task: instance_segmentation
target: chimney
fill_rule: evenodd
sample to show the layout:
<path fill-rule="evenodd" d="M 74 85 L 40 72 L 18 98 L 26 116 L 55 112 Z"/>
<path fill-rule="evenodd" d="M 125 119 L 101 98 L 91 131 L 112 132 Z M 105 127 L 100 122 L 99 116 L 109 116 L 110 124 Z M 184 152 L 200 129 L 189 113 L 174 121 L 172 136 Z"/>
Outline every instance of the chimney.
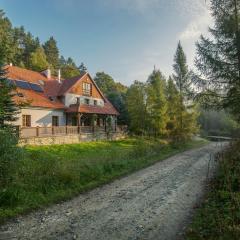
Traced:
<path fill-rule="evenodd" d="M 61 83 L 61 69 L 58 69 L 58 82 Z"/>
<path fill-rule="evenodd" d="M 46 70 L 42 72 L 48 79 L 51 79 L 51 70 L 49 68 L 47 69 Z"/>

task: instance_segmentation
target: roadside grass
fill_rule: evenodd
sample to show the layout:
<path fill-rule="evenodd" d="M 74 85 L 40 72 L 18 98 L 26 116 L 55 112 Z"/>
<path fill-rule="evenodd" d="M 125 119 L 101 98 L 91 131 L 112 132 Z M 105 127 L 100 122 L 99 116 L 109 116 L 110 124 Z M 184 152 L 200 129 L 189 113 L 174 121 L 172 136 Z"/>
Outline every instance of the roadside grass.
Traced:
<path fill-rule="evenodd" d="M 190 240 L 239 240 L 240 238 L 240 141 L 231 144 L 228 149 L 217 155 L 217 159 L 219 162 L 219 168 L 217 176 L 213 181 L 210 186 L 211 189 L 203 203 L 197 211 L 192 223 L 187 232 L 185 239 Z"/>
<path fill-rule="evenodd" d="M 19 214 L 70 198 L 80 193 L 91 189 L 102 184 L 109 182 L 114 179 L 150 165 L 156 162 L 183 151 L 206 144 L 206 140 L 191 141 L 177 145 L 169 144 L 167 141 L 142 138 L 133 138 L 119 141 L 113 141 L 109 142 L 105 141 L 65 145 L 37 146 L 29 146 L 24 149 L 24 157 L 18 161 L 11 183 L 4 189 L 0 191 L 0 222 Z"/>

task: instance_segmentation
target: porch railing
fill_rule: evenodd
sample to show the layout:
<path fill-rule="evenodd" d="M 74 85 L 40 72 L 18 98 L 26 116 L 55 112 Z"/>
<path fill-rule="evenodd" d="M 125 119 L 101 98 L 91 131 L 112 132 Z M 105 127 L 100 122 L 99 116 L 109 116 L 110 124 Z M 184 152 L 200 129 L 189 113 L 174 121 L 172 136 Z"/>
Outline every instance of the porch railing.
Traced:
<path fill-rule="evenodd" d="M 90 133 L 102 133 L 106 132 L 105 126 L 58 126 L 55 126 L 51 127 L 23 127 L 19 128 L 19 137 L 21 138 L 40 137 L 54 136 L 65 135 L 75 135 L 83 133 Z M 122 132 L 126 131 L 126 127 L 121 126 L 117 126 L 117 128 L 116 129 L 112 129 L 112 132 Z"/>

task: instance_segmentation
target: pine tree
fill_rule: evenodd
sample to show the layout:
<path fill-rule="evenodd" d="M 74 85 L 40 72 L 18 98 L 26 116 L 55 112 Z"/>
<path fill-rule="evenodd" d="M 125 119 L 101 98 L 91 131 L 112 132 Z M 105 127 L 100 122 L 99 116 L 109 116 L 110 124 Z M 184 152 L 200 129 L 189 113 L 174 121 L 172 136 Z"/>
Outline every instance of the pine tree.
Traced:
<path fill-rule="evenodd" d="M 154 70 L 152 74 L 150 76 L 147 82 L 147 93 L 148 91 L 147 100 L 147 110 L 149 117 L 149 122 L 152 134 L 156 136 L 158 136 L 166 134 L 166 128 L 168 120 L 167 107 L 166 94 L 165 96 L 166 88 L 166 81 L 164 77 L 160 71 L 158 71 Z"/>
<path fill-rule="evenodd" d="M 8 63 L 13 62 L 17 47 L 17 46 L 14 41 L 13 33 L 12 29 L 12 25 L 10 21 L 5 15 L 4 11 L 0 9 L 0 51 L 1 57 L 5 64 Z"/>
<path fill-rule="evenodd" d="M 78 68 L 81 73 L 87 72 L 87 68 L 84 64 L 83 61 Z"/>
<path fill-rule="evenodd" d="M 201 83 L 202 89 L 203 90 L 201 96 L 206 106 L 215 106 L 219 108 L 229 108 L 240 122 L 240 105 L 239 101 L 240 97 L 240 2 L 237 0 L 211 0 L 211 7 L 212 15 L 215 21 L 214 27 L 209 29 L 212 36 L 210 39 L 202 36 L 200 40 L 197 44 L 197 52 L 196 65 L 202 75 L 200 76 L 199 83 Z"/>
<path fill-rule="evenodd" d="M 18 109 L 13 100 L 14 93 L 14 86 L 10 84 L 9 83 L 6 77 L 7 72 L 2 63 L 0 65 L 0 129 L 4 129 L 7 127 L 11 126 L 11 122 L 16 121 L 17 119 Z M 1 61 L 3 60 L 1 59 L 0 59 Z"/>
<path fill-rule="evenodd" d="M 180 100 L 181 104 L 180 115 L 179 122 L 180 120 L 180 130 L 179 132 L 182 137 L 184 134 L 184 124 L 185 126 L 184 120 L 185 122 L 184 115 L 186 118 L 186 116 L 185 112 L 188 111 L 193 113 L 194 108 L 195 110 L 194 104 L 191 99 L 193 94 L 193 74 L 188 68 L 186 57 L 180 42 L 179 41 L 177 48 L 174 58 L 174 63 L 173 67 L 174 71 L 173 77 L 180 95 Z"/>
<path fill-rule="evenodd" d="M 59 49 L 58 49 L 56 40 L 52 37 L 50 37 L 49 40 L 44 43 L 43 46 L 47 59 L 48 63 L 52 66 L 54 70 L 57 70 L 59 67 Z"/>

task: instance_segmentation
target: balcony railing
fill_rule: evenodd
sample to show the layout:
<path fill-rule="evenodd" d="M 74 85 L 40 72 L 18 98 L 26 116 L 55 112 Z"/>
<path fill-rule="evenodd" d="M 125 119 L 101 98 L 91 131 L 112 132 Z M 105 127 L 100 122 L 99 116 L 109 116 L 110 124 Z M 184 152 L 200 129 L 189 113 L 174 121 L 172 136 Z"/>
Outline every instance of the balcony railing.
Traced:
<path fill-rule="evenodd" d="M 88 134 L 102 133 L 106 132 L 106 128 L 103 126 L 54 126 L 52 127 L 23 127 L 19 128 L 19 137 L 21 138 L 42 137 L 54 136 L 67 135 L 71 135 Z M 117 126 L 117 128 L 116 129 L 112 129 L 111 132 L 126 132 L 127 128 L 126 126 Z"/>

